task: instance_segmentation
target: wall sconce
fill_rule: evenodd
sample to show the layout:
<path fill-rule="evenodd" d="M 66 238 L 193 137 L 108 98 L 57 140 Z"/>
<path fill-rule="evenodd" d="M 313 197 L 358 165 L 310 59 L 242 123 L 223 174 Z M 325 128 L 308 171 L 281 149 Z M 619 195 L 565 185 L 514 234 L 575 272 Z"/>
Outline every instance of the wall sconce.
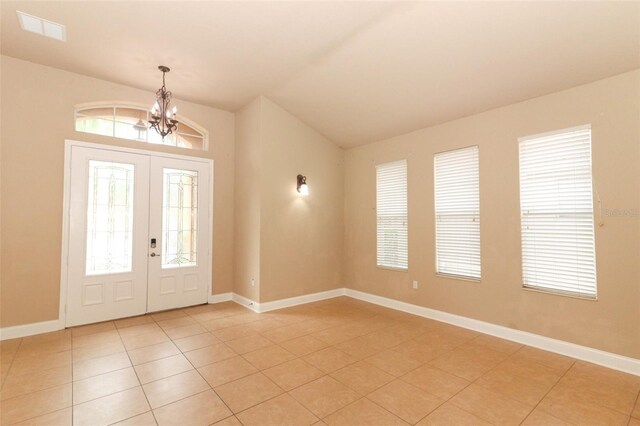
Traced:
<path fill-rule="evenodd" d="M 306 184 L 306 176 L 299 174 L 297 177 L 297 190 L 301 195 L 305 196 L 309 194 L 307 182 Z"/>

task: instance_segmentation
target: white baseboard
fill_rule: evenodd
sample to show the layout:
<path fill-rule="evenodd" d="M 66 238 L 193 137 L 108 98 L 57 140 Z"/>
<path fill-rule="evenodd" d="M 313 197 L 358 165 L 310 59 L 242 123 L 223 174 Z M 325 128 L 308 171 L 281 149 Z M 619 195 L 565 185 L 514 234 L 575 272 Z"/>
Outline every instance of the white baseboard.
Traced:
<path fill-rule="evenodd" d="M 304 295 L 262 303 L 259 304 L 259 312 L 265 312 L 303 304 L 314 302 L 337 297 L 345 295 L 345 288 L 339 288 L 326 291 Z"/>
<path fill-rule="evenodd" d="M 235 293 L 232 293 L 232 300 L 236 303 L 241 305 L 257 313 L 261 312 L 259 303 L 251 300 L 245 297 Z"/>
<path fill-rule="evenodd" d="M 580 345 L 502 326 L 436 310 L 372 294 L 346 288 L 346 296 L 382 306 L 469 329 L 519 343 L 603 366 L 635 375 L 640 377 L 640 360 Z"/>
<path fill-rule="evenodd" d="M 208 303 L 211 304 L 219 303 L 227 301 L 231 301 L 233 293 L 229 292 L 226 293 L 216 294 L 208 296 Z"/>
<path fill-rule="evenodd" d="M 47 321 L 15 326 L 0 328 L 0 340 L 4 340 L 18 338 L 60 330 L 64 328 L 64 327 L 59 320 L 50 320 L 52 321 Z"/>

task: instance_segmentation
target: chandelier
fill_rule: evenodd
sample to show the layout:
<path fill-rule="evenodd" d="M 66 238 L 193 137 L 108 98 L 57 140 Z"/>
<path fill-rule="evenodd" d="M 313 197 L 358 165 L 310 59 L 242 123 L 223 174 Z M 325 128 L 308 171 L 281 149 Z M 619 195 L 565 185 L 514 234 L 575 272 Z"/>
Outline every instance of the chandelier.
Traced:
<path fill-rule="evenodd" d="M 156 101 L 150 111 L 151 117 L 149 121 L 151 128 L 155 129 L 163 138 L 177 129 L 178 120 L 176 119 L 177 107 L 170 108 L 171 92 L 166 90 L 165 83 L 165 74 L 171 70 L 167 67 L 162 65 L 157 68 L 162 72 L 162 86 L 156 93 Z"/>

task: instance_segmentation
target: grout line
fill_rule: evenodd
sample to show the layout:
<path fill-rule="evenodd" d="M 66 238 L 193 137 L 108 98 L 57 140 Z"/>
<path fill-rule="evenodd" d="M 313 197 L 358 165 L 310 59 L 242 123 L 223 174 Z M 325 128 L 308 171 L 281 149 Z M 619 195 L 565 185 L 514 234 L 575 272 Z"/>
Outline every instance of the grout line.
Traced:
<path fill-rule="evenodd" d="M 558 384 L 566 375 L 572 369 L 576 362 L 576 360 L 574 360 L 569 368 L 567 368 L 563 374 L 562 374 L 545 394 L 536 404 L 533 408 L 525 418 L 520 424 L 523 424 L 526 420 L 536 409 L 540 404 Z M 551 415 L 551 417 L 557 418 L 555 416 Z M 545 411 L 545 413 L 550 415 L 550 414 Z"/>

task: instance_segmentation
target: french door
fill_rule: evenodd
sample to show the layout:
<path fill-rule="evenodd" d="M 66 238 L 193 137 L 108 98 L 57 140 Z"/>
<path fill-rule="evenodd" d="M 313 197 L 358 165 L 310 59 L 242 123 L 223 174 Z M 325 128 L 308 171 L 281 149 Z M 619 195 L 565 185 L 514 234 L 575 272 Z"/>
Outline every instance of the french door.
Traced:
<path fill-rule="evenodd" d="M 210 162 L 86 147 L 73 145 L 71 149 L 70 164 L 69 206 L 66 325 L 71 326 L 96 322 L 207 302 L 211 264 L 209 241 Z"/>

